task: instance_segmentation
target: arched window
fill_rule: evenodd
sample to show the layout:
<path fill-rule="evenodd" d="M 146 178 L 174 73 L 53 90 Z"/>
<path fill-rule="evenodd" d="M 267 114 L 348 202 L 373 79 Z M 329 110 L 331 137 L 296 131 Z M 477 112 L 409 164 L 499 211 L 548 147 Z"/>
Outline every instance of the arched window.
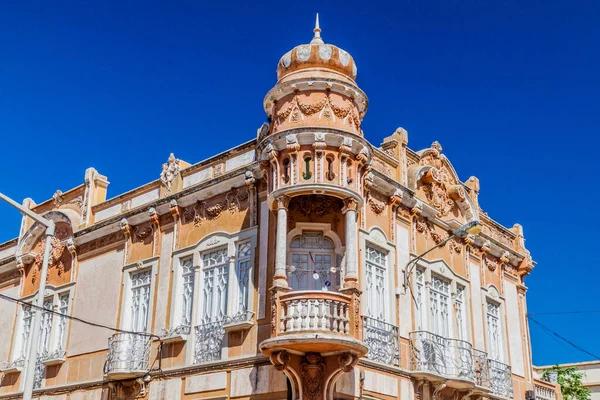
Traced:
<path fill-rule="evenodd" d="M 335 245 L 329 238 L 325 237 L 322 232 L 303 232 L 302 234 L 293 238 L 290 243 L 290 250 L 288 266 L 288 277 L 289 283 L 293 290 L 336 290 L 339 286 L 339 272 L 336 267 L 335 258 Z"/>

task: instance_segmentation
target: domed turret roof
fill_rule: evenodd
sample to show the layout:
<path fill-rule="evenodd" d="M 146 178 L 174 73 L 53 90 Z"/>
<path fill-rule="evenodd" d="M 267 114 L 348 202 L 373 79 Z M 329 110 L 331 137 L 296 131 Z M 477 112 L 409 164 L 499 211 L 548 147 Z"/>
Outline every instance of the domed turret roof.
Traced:
<path fill-rule="evenodd" d="M 313 40 L 308 44 L 299 45 L 283 55 L 278 64 L 277 71 L 277 78 L 280 79 L 291 73 L 312 68 L 315 69 L 327 69 L 340 73 L 353 80 L 357 77 L 357 67 L 352 56 L 347 52 L 340 48 L 334 45 L 325 43 L 321 37 L 321 30 L 319 26 L 319 19 L 317 14 Z"/>

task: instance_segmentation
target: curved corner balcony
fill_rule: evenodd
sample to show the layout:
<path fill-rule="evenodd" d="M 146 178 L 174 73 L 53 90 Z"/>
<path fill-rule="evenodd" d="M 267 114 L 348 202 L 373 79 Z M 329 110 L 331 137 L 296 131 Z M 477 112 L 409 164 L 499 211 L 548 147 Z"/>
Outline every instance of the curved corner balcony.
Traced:
<path fill-rule="evenodd" d="M 359 357 L 364 356 L 367 352 L 367 348 L 360 339 L 359 332 L 360 321 L 350 296 L 340 293 L 321 291 L 295 291 L 279 295 L 277 299 L 271 338 L 264 341 L 260 344 L 260 348 L 263 353 L 268 355 L 274 350 L 289 350 L 302 353 L 311 352 L 325 353 L 334 352 L 351 352 Z"/>
<path fill-rule="evenodd" d="M 149 372 L 149 364 L 151 345 L 151 338 L 148 334 L 118 333 L 110 337 L 108 343 L 108 352 L 105 367 L 105 374 L 107 378 L 116 380 L 132 378 L 142 376 Z"/>
<path fill-rule="evenodd" d="M 419 331 L 410 333 L 411 353 L 411 364 L 413 375 L 427 379 L 432 382 L 439 381 L 445 381 L 449 387 L 460 389 L 471 388 L 475 386 L 476 378 L 474 355 L 472 345 L 466 341 L 446 338 L 426 331 Z"/>

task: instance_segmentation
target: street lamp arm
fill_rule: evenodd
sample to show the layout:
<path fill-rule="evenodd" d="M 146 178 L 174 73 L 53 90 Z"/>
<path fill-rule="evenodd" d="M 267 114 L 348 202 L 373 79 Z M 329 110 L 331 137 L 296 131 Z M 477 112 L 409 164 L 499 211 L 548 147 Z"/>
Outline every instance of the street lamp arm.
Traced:
<path fill-rule="evenodd" d="M 0 198 L 19 210 L 22 213 L 33 219 L 41 224 L 47 228 L 46 235 L 54 235 L 54 222 L 45 218 L 44 218 L 30 210 L 24 207 L 20 204 L 0 192 Z"/>
<path fill-rule="evenodd" d="M 424 258 L 427 254 L 440 247 L 442 247 L 450 240 L 456 236 L 454 233 L 447 238 L 442 241 L 435 246 L 429 249 L 408 262 L 405 269 L 404 286 L 404 294 L 408 286 L 409 277 L 412 272 L 412 270 L 418 261 Z"/>

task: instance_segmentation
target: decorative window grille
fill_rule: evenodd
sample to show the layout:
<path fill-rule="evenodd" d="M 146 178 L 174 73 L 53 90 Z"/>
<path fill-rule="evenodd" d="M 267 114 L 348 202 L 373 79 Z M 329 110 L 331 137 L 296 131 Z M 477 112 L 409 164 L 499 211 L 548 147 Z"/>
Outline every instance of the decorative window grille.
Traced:
<path fill-rule="evenodd" d="M 236 260 L 237 260 L 236 272 L 238 280 L 238 313 L 244 313 L 248 310 L 249 284 L 251 264 L 251 245 L 250 240 L 239 244 L 238 243 Z"/>
<path fill-rule="evenodd" d="M 489 356 L 492 360 L 501 361 L 503 360 L 503 356 L 502 341 L 500 331 L 500 304 L 491 301 L 487 301 L 486 304 L 487 328 L 488 334 L 488 350 Z"/>
<path fill-rule="evenodd" d="M 416 314 L 416 322 L 417 330 L 424 330 L 426 325 L 426 314 L 425 285 L 424 281 L 425 277 L 425 273 L 423 269 L 418 268 L 415 273 L 416 277 L 416 281 L 415 284 L 416 288 L 415 292 Z"/>
<path fill-rule="evenodd" d="M 331 267 L 334 266 L 334 250 L 335 246 L 331 240 L 323 236 L 322 232 L 304 232 L 301 236 L 297 236 L 290 242 L 291 256 L 291 264 L 288 270 L 288 274 L 291 286 L 293 290 L 324 290 L 337 289 L 339 286 L 339 274 L 336 269 L 333 273 Z"/>
<path fill-rule="evenodd" d="M 450 282 L 442 278 L 435 275 L 432 275 L 429 291 L 430 299 L 430 320 L 432 332 L 446 338 L 450 337 L 449 326 L 449 305 L 450 299 L 449 295 L 450 291 Z"/>
<path fill-rule="evenodd" d="M 192 323 L 192 316 L 194 296 L 195 270 L 193 263 L 193 257 L 189 257 L 181 261 L 182 295 L 181 324 L 181 326 L 191 327 Z"/>
<path fill-rule="evenodd" d="M 366 245 L 366 284 L 367 316 L 382 321 L 386 320 L 385 306 L 386 302 L 386 276 L 387 254 L 380 249 Z"/>
<path fill-rule="evenodd" d="M 23 306 L 22 311 L 22 330 L 18 359 L 25 359 L 28 354 L 28 348 L 29 338 L 31 333 L 32 321 L 32 311 L 31 306 Z"/>
<path fill-rule="evenodd" d="M 69 300 L 69 293 L 59 294 L 59 306 L 58 310 L 61 315 L 58 319 L 57 331 L 56 336 L 56 351 L 64 351 L 66 347 L 67 331 L 67 320 Z"/>
<path fill-rule="evenodd" d="M 51 336 L 52 324 L 52 318 L 53 314 L 51 312 L 45 311 L 42 314 L 41 320 L 40 333 L 38 345 L 38 350 L 39 354 L 47 353 L 50 349 Z M 43 308 L 46 310 L 53 310 L 53 301 L 52 296 L 44 300 Z"/>
<path fill-rule="evenodd" d="M 456 313 L 455 314 L 456 318 L 457 334 L 457 339 L 468 340 L 467 333 L 466 319 L 465 300 L 464 286 L 457 285 L 455 300 Z"/>
<path fill-rule="evenodd" d="M 229 261 L 227 254 L 227 249 L 225 248 L 203 254 L 204 281 L 203 296 L 204 308 L 202 316 L 202 323 L 205 324 L 212 322 L 225 320 L 224 319 L 227 314 L 228 265 Z"/>
<path fill-rule="evenodd" d="M 151 270 L 147 270 L 140 272 L 131 274 L 131 329 L 136 332 L 145 332 L 147 329 L 149 313 L 151 278 Z"/>

